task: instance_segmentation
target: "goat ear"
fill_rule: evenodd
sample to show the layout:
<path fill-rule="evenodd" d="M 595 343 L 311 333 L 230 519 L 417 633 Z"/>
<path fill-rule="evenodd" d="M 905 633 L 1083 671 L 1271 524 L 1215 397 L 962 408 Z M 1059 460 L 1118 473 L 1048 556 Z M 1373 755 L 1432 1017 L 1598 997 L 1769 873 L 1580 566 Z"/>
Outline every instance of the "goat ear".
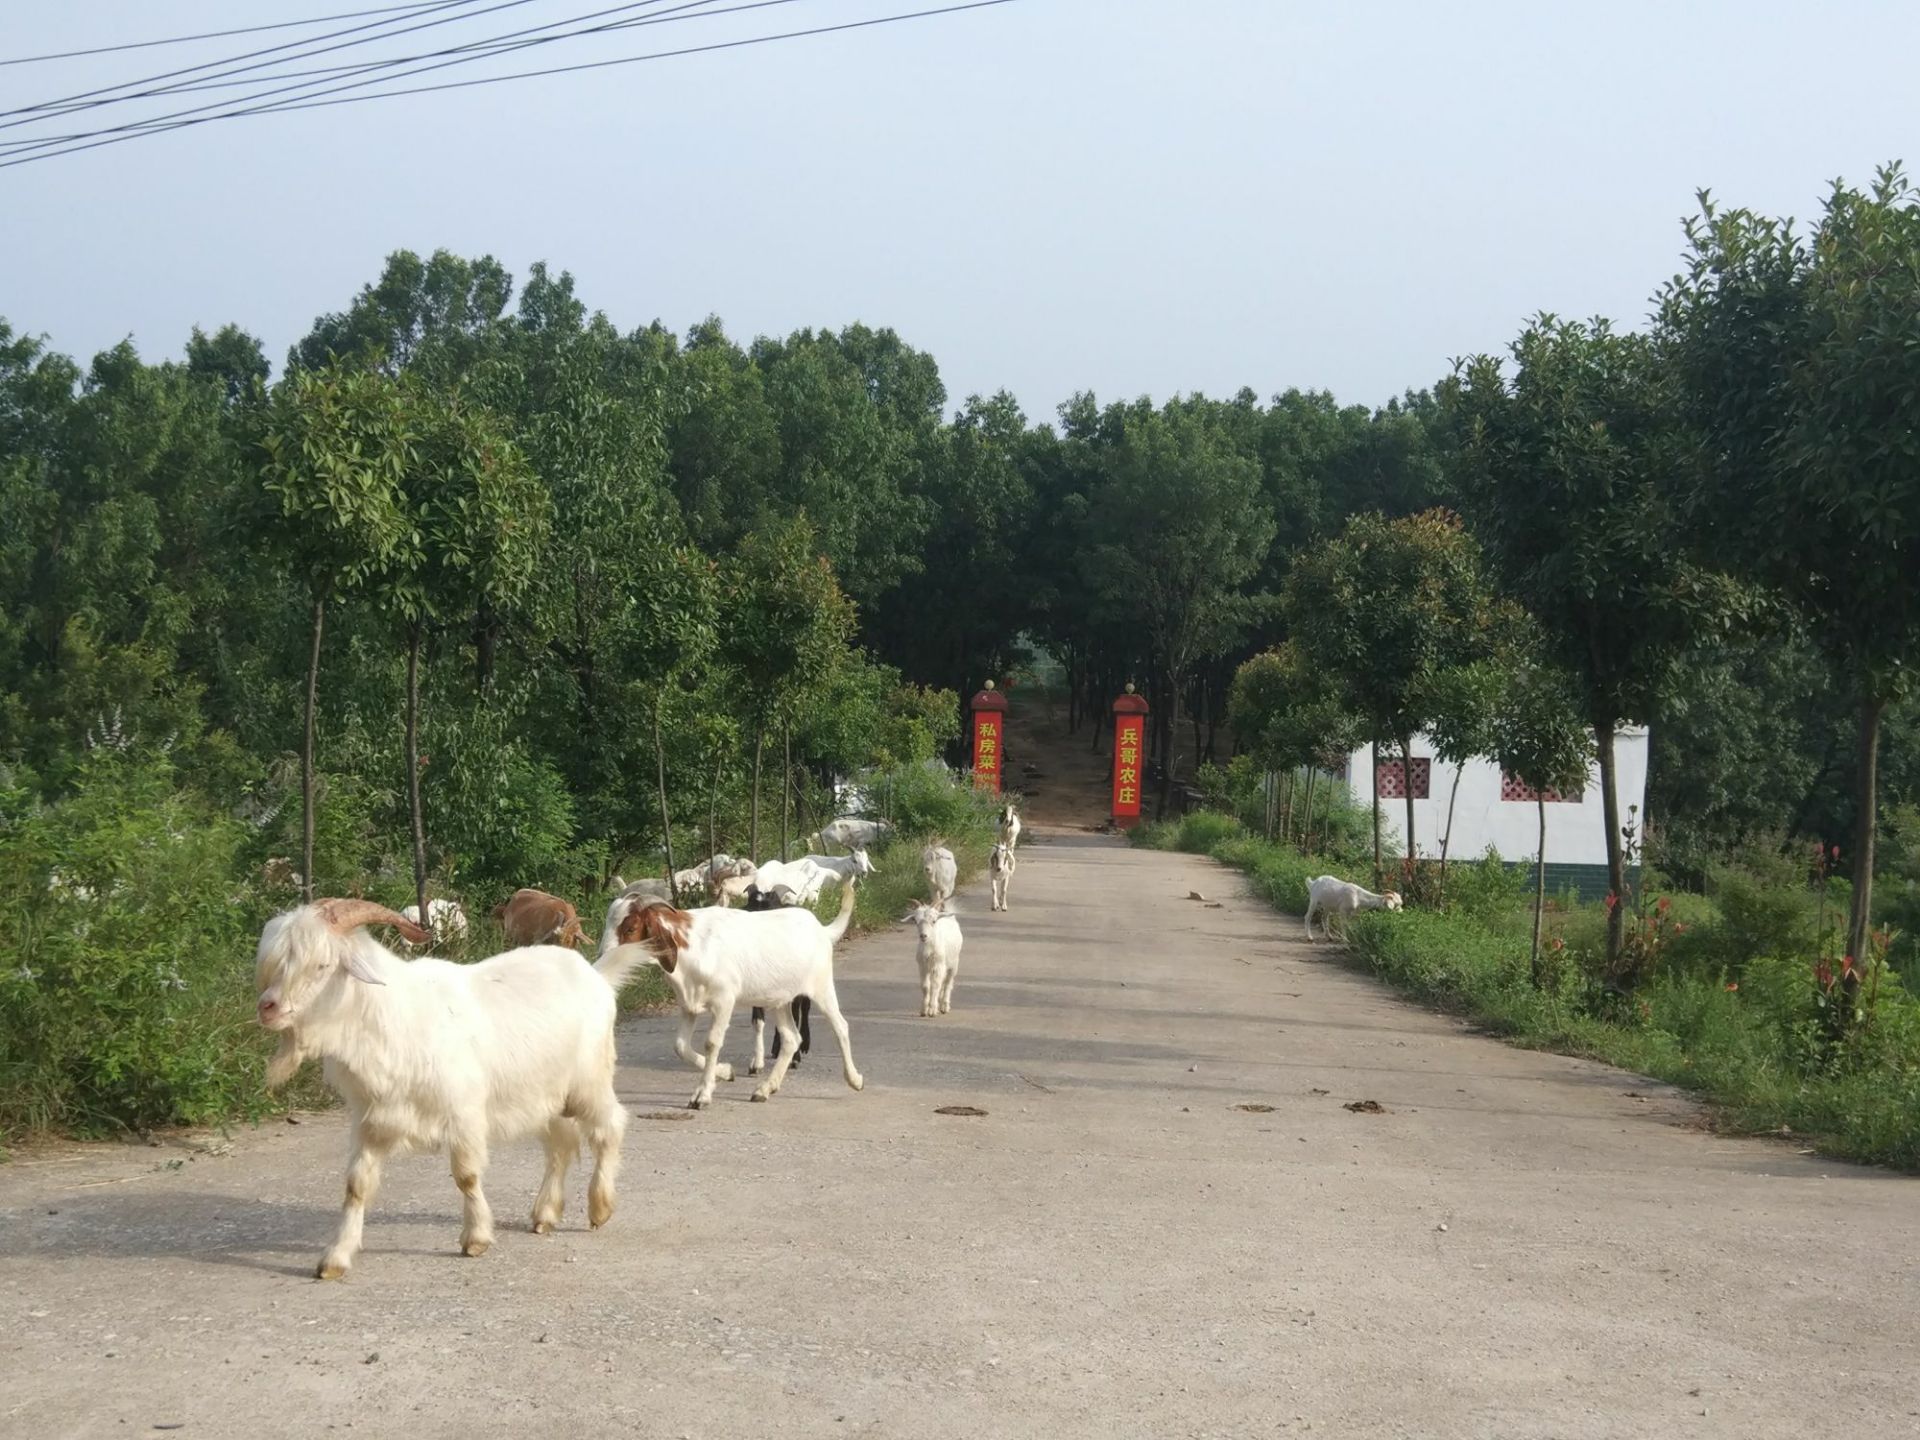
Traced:
<path fill-rule="evenodd" d="M 364 957 L 356 949 L 348 953 L 346 967 L 348 974 L 353 978 L 364 983 L 374 985 L 386 984 L 371 968 Z"/>

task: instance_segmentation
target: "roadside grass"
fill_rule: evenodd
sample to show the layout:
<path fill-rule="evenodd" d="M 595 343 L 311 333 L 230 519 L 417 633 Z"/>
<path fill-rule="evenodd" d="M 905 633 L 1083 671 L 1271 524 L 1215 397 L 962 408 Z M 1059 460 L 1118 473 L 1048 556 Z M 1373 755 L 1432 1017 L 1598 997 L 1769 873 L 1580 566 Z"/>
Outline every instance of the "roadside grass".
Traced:
<path fill-rule="evenodd" d="M 1835 1157 L 1920 1172 L 1920 1005 L 1890 970 L 1879 974 L 1868 1018 L 1839 1038 L 1825 1022 L 1819 987 L 1798 932 L 1779 938 L 1755 932 L 1755 915 L 1767 909 L 1744 891 L 1737 915 L 1727 918 L 1707 896 L 1673 896 L 1667 914 L 1685 919 L 1648 978 L 1625 992 L 1594 979 L 1592 958 L 1605 926 L 1605 908 L 1560 899 L 1551 910 L 1545 983 L 1534 985 L 1529 965 L 1530 914 L 1521 884 L 1495 859 L 1457 865 L 1448 882 L 1456 900 L 1447 911 L 1363 912 L 1350 924 L 1352 957 L 1401 991 L 1443 1010 L 1470 1017 L 1515 1045 L 1593 1059 L 1686 1088 L 1712 1102 L 1717 1127 L 1734 1133 L 1785 1135 Z M 1302 914 L 1310 878 L 1353 868 L 1254 837 L 1230 816 L 1201 812 L 1134 831 L 1135 845 L 1207 855 L 1244 872 L 1253 892 L 1285 914 Z M 1783 915 L 1800 911 L 1783 897 L 1772 907 Z M 1785 954 L 1760 953 L 1773 938 Z"/>

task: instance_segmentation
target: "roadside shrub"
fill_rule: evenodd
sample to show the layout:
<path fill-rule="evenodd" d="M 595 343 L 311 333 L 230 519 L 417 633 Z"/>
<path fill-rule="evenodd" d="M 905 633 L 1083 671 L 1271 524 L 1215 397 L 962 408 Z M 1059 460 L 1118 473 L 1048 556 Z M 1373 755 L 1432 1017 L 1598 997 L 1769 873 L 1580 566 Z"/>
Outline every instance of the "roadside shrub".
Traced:
<path fill-rule="evenodd" d="M 1531 904 L 1533 879 L 1524 868 L 1507 866 L 1494 846 L 1489 846 L 1480 860 L 1451 863 L 1445 879 L 1444 908 L 1449 913 L 1461 915 L 1486 925 L 1500 925 Z"/>
<path fill-rule="evenodd" d="M 267 910 L 248 888 L 244 828 L 178 786 L 167 762 L 98 751 L 84 763 L 72 794 L 54 804 L 10 809 L 0 830 L 0 1065 L 0 1131 L 10 1136 L 57 1127 L 82 1134 L 216 1120 L 262 1110 L 265 1042 L 252 1023 L 251 950 Z"/>

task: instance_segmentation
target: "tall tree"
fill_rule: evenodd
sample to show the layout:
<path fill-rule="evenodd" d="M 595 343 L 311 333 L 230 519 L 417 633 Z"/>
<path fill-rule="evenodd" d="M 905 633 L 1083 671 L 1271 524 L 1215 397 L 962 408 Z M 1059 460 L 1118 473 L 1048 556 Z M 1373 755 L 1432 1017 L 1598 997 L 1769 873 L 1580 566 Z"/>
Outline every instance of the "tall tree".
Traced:
<path fill-rule="evenodd" d="M 273 508 L 271 527 L 306 590 L 310 619 L 302 756 L 302 878 L 308 900 L 314 892 L 315 761 L 320 662 L 327 605 L 334 596 L 353 590 L 384 572 L 401 545 L 412 543 L 412 523 L 402 491 L 416 442 L 398 383 L 381 373 L 328 368 L 297 372 L 279 385 L 264 417 L 261 438 L 264 492 Z"/>
<path fill-rule="evenodd" d="M 1534 790 L 1538 829 L 1530 966 L 1535 986 L 1542 985 L 1541 940 L 1546 888 L 1548 796 L 1554 792 L 1570 793 L 1584 787 L 1592 754 L 1591 739 L 1582 716 L 1577 691 L 1566 675 L 1537 662 L 1523 662 L 1507 676 L 1491 723 L 1491 751 L 1504 770 Z M 1618 892 L 1610 910 L 1617 912 L 1626 908 Z"/>
<path fill-rule="evenodd" d="M 1662 332 L 1684 381 L 1691 412 L 1703 435 L 1699 514 L 1713 525 L 1714 546 L 1734 553 L 1749 572 L 1775 586 L 1799 609 L 1849 689 L 1855 712 L 1855 808 L 1847 953 L 1864 956 L 1871 921 L 1881 733 L 1889 707 L 1911 690 L 1920 655 L 1920 283 L 1920 194 L 1897 165 L 1890 165 L 1864 190 L 1836 182 L 1813 233 L 1802 239 L 1787 222 L 1718 207 L 1703 193 L 1700 215 L 1688 223 L 1689 264 L 1662 294 Z"/>
<path fill-rule="evenodd" d="M 1275 521 L 1260 501 L 1260 472 L 1209 409 L 1172 403 L 1161 412 L 1138 406 L 1121 417 L 1102 475 L 1086 505 L 1088 543 L 1081 556 L 1088 585 L 1119 616 L 1133 624 L 1164 675 L 1172 710 L 1162 734 L 1177 736 L 1182 702 L 1196 664 L 1225 652 L 1262 611 L 1262 601 L 1244 591 L 1265 558 L 1275 535 Z M 1177 761 L 1169 744 L 1163 757 L 1159 806 L 1165 811 Z"/>
<path fill-rule="evenodd" d="M 1456 492 L 1503 585 L 1543 626 L 1551 658 L 1575 677 L 1594 736 L 1601 782 L 1610 885 L 1624 896 L 1626 883 L 1615 759 L 1615 734 L 1622 724 L 1649 720 L 1678 657 L 1693 639 L 1732 611 L 1734 590 L 1688 556 L 1676 539 L 1682 516 L 1677 481 L 1689 459 L 1688 437 L 1676 416 L 1667 373 L 1647 337 L 1616 333 L 1604 319 L 1584 324 L 1541 315 L 1511 347 L 1516 369 L 1509 380 L 1499 360 L 1482 354 L 1463 363 L 1442 387 L 1442 402 L 1458 433 L 1452 473 Z M 1608 960 L 1617 962 L 1623 940 L 1623 906 L 1615 906 L 1608 928 Z"/>
<path fill-rule="evenodd" d="M 1319 672 L 1335 679 L 1353 714 L 1363 722 L 1376 747 L 1383 738 L 1394 741 L 1403 756 L 1407 861 L 1410 866 L 1418 859 L 1411 746 L 1413 734 L 1427 727 L 1444 670 L 1492 658 L 1497 646 L 1496 606 L 1482 576 L 1479 547 L 1450 511 L 1434 510 L 1392 521 L 1376 513 L 1356 517 L 1337 540 L 1302 557 L 1293 568 L 1284 597 L 1285 619 L 1306 660 Z M 1374 802 L 1378 814 L 1378 772 Z"/>

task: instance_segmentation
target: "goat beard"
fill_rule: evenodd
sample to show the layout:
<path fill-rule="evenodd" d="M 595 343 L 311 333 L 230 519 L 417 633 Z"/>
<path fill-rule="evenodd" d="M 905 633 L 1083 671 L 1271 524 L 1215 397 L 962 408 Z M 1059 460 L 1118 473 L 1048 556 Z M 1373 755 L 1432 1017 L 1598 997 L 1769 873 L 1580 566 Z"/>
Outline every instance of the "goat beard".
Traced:
<path fill-rule="evenodd" d="M 270 1091 L 277 1089 L 291 1079 L 306 1058 L 293 1032 L 289 1030 L 280 1032 L 279 1044 L 267 1065 L 265 1075 L 266 1088 Z"/>

